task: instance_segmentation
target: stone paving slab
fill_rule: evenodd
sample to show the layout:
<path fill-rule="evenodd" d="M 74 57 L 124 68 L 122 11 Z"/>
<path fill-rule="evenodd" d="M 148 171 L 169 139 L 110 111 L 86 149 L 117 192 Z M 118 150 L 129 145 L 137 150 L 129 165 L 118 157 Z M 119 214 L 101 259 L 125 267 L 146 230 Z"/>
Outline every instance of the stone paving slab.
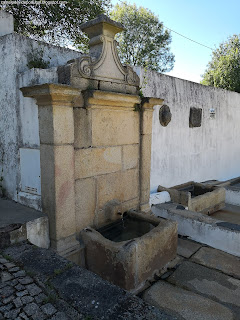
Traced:
<path fill-rule="evenodd" d="M 194 292 L 205 296 L 226 305 L 231 309 L 235 311 L 239 317 L 240 311 L 240 281 L 236 279 L 212 269 L 193 263 L 194 262 L 184 261 L 176 270 L 167 280 L 169 282 L 177 286 Z"/>
<path fill-rule="evenodd" d="M 229 309 L 222 305 L 216 302 L 197 294 L 178 287 L 172 285 L 164 281 L 158 281 L 149 289 L 143 294 L 143 299 L 150 304 L 158 308 L 162 308 L 166 310 L 170 313 L 182 319 L 187 320 L 234 320 L 234 315 Z"/>
<path fill-rule="evenodd" d="M 221 271 L 238 279 L 240 279 L 240 258 L 226 253 L 222 251 L 208 247 L 202 247 L 199 251 L 192 256 L 190 260 L 199 264 Z"/>
<path fill-rule="evenodd" d="M 177 253 L 181 256 L 185 257 L 186 258 L 190 258 L 195 252 L 200 249 L 202 245 L 198 243 L 185 239 L 178 238 L 178 242 Z"/>
<path fill-rule="evenodd" d="M 2 257 L 0 259 L 0 269 L 2 277 L 0 283 L 0 295 L 9 300 L 0 301 L 0 317 L 6 317 L 3 319 L 29 319 L 44 320 L 46 319 L 57 320 L 81 319 L 86 320 L 116 319 L 149 320 L 178 320 L 178 318 L 167 314 L 167 313 L 149 305 L 141 299 L 106 281 L 89 271 L 73 264 L 58 255 L 51 250 L 41 249 L 24 242 L 25 244 L 12 246 L 2 251 Z"/>

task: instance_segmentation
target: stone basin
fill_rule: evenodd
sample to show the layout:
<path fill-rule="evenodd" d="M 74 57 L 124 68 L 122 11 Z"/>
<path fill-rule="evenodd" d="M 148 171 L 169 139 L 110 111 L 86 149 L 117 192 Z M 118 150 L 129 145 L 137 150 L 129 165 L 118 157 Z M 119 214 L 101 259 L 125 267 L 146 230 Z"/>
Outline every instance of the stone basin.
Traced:
<path fill-rule="evenodd" d="M 178 203 L 188 208 L 188 210 L 204 213 L 209 215 L 221 209 L 225 206 L 225 189 L 220 187 L 213 186 L 209 186 L 201 183 L 196 183 L 192 181 L 184 184 L 178 185 L 170 188 L 166 188 L 161 186 L 158 187 L 158 191 L 168 191 L 170 195 L 173 202 Z"/>
<path fill-rule="evenodd" d="M 102 234 L 105 238 L 115 242 L 118 242 L 125 241 L 140 237 L 141 236 L 152 230 L 152 229 L 158 225 L 132 216 L 126 215 L 123 218 L 110 224 L 99 229 L 97 229 L 98 232 Z"/>
<path fill-rule="evenodd" d="M 129 291 L 136 292 L 142 289 L 148 280 L 152 280 L 155 274 L 167 265 L 176 256 L 177 244 L 177 223 L 156 217 L 151 214 L 140 213 L 135 211 L 125 213 L 123 221 L 120 219 L 100 229 L 86 228 L 80 233 L 85 246 L 85 258 L 86 268 L 99 275 L 103 278 Z"/>

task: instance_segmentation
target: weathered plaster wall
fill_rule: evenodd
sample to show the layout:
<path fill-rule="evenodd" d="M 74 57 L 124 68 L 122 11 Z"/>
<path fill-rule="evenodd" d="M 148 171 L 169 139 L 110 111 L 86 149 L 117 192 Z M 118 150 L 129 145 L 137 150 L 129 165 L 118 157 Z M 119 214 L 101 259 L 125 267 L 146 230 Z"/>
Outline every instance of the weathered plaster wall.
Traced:
<path fill-rule="evenodd" d="M 8 34 L 13 33 L 14 29 L 14 25 L 13 16 L 10 14 L 2 10 L 0 10 L 0 21 L 1 25 L 0 32 L 0 36 L 2 36 Z"/>
<path fill-rule="evenodd" d="M 158 185 L 169 187 L 189 181 L 193 180 L 197 182 L 213 179 L 223 180 L 232 178 L 240 175 L 240 168 L 239 164 L 240 154 L 239 140 L 240 132 L 240 94 L 220 89 L 205 86 L 154 72 L 148 71 L 147 73 L 141 70 L 141 79 L 145 84 L 143 90 L 144 95 L 156 97 L 164 99 L 164 104 L 168 105 L 172 114 L 171 122 L 164 128 L 159 121 L 159 111 L 160 107 L 156 106 L 153 115 L 152 144 L 151 183 L 151 192 L 155 192 Z M 201 127 L 189 128 L 189 115 L 191 107 L 202 108 L 202 122 Z M 215 118 L 210 118 L 210 109 L 215 109 Z"/>
<path fill-rule="evenodd" d="M 68 49 L 50 45 L 43 42 L 39 42 L 15 33 L 3 34 L 8 32 L 3 28 L 6 17 L 0 16 L 0 52 L 0 65 L 1 69 L 0 78 L 0 138 L 0 171 L 3 178 L 3 187 L 5 188 L 7 196 L 17 201 L 23 202 L 24 195 L 19 195 L 20 189 L 20 148 L 28 148 L 39 149 L 39 143 L 37 108 L 34 100 L 29 98 L 23 98 L 22 94 L 18 88 L 24 85 L 31 85 L 31 83 L 57 82 L 57 73 L 54 67 L 68 63 L 67 61 L 80 56 L 79 52 L 73 51 Z M 37 49 L 43 50 L 43 59 L 49 61 L 51 70 L 29 70 L 27 66 L 29 54 Z M 22 74 L 27 71 L 27 74 Z"/>

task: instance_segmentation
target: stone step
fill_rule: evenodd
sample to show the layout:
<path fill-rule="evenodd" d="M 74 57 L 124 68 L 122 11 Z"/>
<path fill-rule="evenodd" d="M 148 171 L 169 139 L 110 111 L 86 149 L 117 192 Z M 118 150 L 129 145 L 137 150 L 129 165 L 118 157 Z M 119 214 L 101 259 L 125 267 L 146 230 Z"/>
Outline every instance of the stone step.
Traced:
<path fill-rule="evenodd" d="M 144 293 L 143 298 L 146 302 L 158 308 L 166 311 L 179 319 L 194 320 L 234 320 L 234 314 L 226 307 L 216 302 L 197 294 L 175 286 L 168 283 L 164 281 L 159 281 Z"/>
<path fill-rule="evenodd" d="M 21 242 L 27 240 L 31 243 L 37 246 L 45 248 L 49 248 L 50 243 L 49 236 L 49 228 L 48 219 L 47 215 L 39 211 L 32 209 L 10 200 L 2 198 L 0 198 L 0 248 L 3 248 L 12 244 Z"/>

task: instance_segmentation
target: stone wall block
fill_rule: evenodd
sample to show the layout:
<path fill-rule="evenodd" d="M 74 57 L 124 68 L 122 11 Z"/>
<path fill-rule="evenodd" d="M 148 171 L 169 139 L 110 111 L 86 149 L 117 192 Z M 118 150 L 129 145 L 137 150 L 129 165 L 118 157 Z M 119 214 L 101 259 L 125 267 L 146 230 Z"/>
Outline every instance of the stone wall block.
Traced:
<path fill-rule="evenodd" d="M 91 136 L 91 127 L 92 129 L 91 120 L 91 110 L 82 108 L 74 108 L 73 113 L 74 111 L 74 144 L 75 148 L 86 148 L 90 147 L 92 143 Z"/>
<path fill-rule="evenodd" d="M 74 174 L 74 151 L 73 146 L 67 145 L 63 146 L 58 146 L 54 148 L 55 160 L 55 188 L 56 198 L 57 234 L 57 238 L 65 237 L 75 233 L 75 205 Z"/>
<path fill-rule="evenodd" d="M 100 89 L 100 90 L 114 92 L 120 92 L 118 91 L 125 93 L 126 93 L 126 84 L 123 83 L 123 84 L 116 83 L 108 81 L 101 81 L 103 80 L 99 81 Z"/>
<path fill-rule="evenodd" d="M 39 106 L 38 108 L 38 112 L 39 124 L 41 123 L 45 125 L 39 125 L 39 131 L 40 139 L 40 143 L 45 143 L 52 144 L 54 143 L 54 139 L 53 120 L 53 109 L 51 105 L 47 106 Z"/>
<path fill-rule="evenodd" d="M 54 147 L 51 145 L 41 145 L 40 148 L 41 170 L 41 179 L 42 201 L 42 211 L 48 215 L 49 220 L 50 238 L 56 238 L 56 224 L 55 205 L 56 201 L 55 200 L 55 176 L 54 161 L 55 163 Z"/>
<path fill-rule="evenodd" d="M 110 146 L 117 145 L 132 144 L 139 143 L 139 113 L 137 112 L 122 110 L 98 109 L 94 109 L 92 112 L 92 146 Z"/>
<path fill-rule="evenodd" d="M 81 231 L 83 229 L 88 226 L 92 226 L 93 224 L 95 214 L 96 200 L 96 183 L 95 178 L 86 178 L 88 179 L 83 179 L 75 181 L 75 185 L 76 201 L 75 199 L 76 207 L 76 226 L 77 232 Z"/>
<path fill-rule="evenodd" d="M 141 133 L 144 134 L 152 134 L 152 121 L 153 109 L 149 109 L 151 110 L 146 110 L 143 112 L 142 119 L 142 124 Z"/>
<path fill-rule="evenodd" d="M 141 138 L 141 152 L 140 156 L 141 160 L 140 177 L 140 196 L 140 203 L 142 204 L 146 202 L 147 203 L 148 203 L 150 194 L 150 181 L 151 161 L 151 135 L 142 135 Z"/>
<path fill-rule="evenodd" d="M 41 181 L 42 185 L 42 203 L 43 211 L 48 215 L 50 224 L 50 238 L 59 239 L 62 237 L 67 237 L 75 232 L 75 225 L 73 222 L 75 219 L 74 206 L 75 208 L 74 195 L 74 177 L 72 169 L 74 165 L 74 151 L 71 145 L 61 146 L 41 145 L 40 149 L 41 161 L 41 167 L 42 177 Z"/>
<path fill-rule="evenodd" d="M 97 194 L 98 200 L 98 207 L 101 208 L 108 202 L 112 200 L 117 200 L 121 202 L 124 202 L 138 197 L 139 191 L 139 172 L 137 168 L 129 170 L 113 173 L 106 175 L 101 176 L 97 178 L 98 184 L 98 190 Z"/>
<path fill-rule="evenodd" d="M 139 207 L 139 196 L 135 198 L 134 199 L 123 202 L 121 206 L 122 208 L 122 213 L 123 213 L 129 210 L 134 209 L 138 209 Z"/>
<path fill-rule="evenodd" d="M 124 170 L 138 167 L 139 161 L 139 144 L 135 144 L 133 145 L 127 145 L 122 147 L 123 151 L 123 168 Z"/>
<path fill-rule="evenodd" d="M 75 179 L 77 179 L 94 176 L 114 172 L 121 170 L 122 166 L 122 162 L 121 147 L 117 147 L 101 148 L 96 148 L 80 149 L 75 151 Z"/>
<path fill-rule="evenodd" d="M 60 106 L 46 106 L 42 107 L 39 107 L 39 121 L 44 124 L 44 126 L 40 126 L 39 131 L 40 129 L 40 143 L 47 144 L 71 144 L 74 142 L 73 121 L 73 109 L 68 107 Z"/>

